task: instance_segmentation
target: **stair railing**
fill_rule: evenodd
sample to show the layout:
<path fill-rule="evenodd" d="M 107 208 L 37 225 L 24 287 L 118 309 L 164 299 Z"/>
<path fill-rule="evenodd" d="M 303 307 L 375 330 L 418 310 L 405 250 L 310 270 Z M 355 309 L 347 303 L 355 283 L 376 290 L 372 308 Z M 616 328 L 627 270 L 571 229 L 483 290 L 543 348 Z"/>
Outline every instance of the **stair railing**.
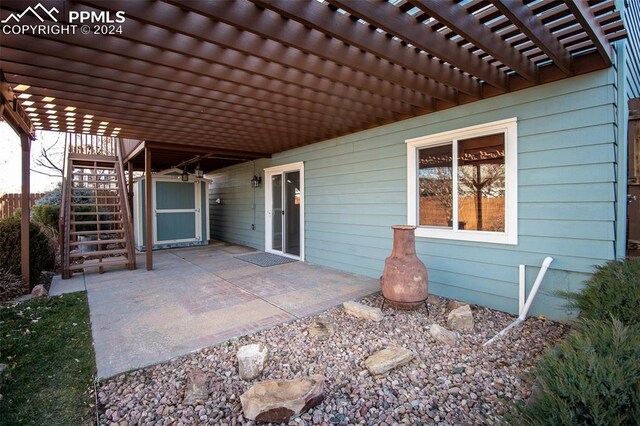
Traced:
<path fill-rule="evenodd" d="M 123 144 L 120 138 L 115 139 L 116 155 L 117 159 L 116 166 L 119 181 L 122 183 L 119 191 L 119 195 L 121 206 L 124 206 L 125 211 L 121 213 L 124 224 L 125 237 L 127 242 L 127 246 L 129 263 L 129 269 L 136 269 L 136 261 L 133 237 L 133 220 L 129 203 L 127 182 L 124 175 L 123 164 L 123 159 L 122 155 L 123 151 Z"/>

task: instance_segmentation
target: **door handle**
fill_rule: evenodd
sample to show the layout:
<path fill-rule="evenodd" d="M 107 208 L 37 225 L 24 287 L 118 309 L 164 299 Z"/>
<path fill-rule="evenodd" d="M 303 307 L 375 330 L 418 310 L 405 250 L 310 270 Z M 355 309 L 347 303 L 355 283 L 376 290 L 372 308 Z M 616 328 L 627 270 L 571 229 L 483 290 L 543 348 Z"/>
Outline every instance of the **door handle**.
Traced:
<path fill-rule="evenodd" d="M 285 215 L 285 211 L 283 209 L 282 211 L 282 215 L 284 216 Z"/>

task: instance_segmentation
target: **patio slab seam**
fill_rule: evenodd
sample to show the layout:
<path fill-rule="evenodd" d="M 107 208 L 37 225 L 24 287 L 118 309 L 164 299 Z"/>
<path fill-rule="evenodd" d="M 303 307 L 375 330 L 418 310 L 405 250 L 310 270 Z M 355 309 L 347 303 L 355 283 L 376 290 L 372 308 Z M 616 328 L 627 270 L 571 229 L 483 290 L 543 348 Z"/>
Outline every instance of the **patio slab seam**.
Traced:
<path fill-rule="evenodd" d="M 276 304 L 253 292 L 247 290 L 213 272 L 208 271 L 197 264 L 190 261 L 189 259 L 181 257 L 174 253 L 169 253 L 196 267 L 207 273 L 212 274 L 221 279 L 225 282 L 233 286 L 242 292 L 249 294 L 259 299 L 280 310 L 281 310 L 294 317 L 294 318 L 290 320 L 300 319 L 299 316 L 283 307 Z"/>

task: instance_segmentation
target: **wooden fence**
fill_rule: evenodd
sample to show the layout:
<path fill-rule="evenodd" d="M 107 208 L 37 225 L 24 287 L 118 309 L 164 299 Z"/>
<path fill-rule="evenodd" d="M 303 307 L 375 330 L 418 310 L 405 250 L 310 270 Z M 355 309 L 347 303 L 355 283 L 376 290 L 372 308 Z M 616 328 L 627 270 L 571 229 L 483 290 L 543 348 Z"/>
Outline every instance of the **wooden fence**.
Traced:
<path fill-rule="evenodd" d="M 0 196 L 0 219 L 3 219 L 13 215 L 16 210 L 20 209 L 21 203 L 21 194 L 17 193 L 12 193 Z M 44 193 L 31 193 L 30 196 L 30 202 L 29 200 L 30 207 L 33 207 L 38 200 L 44 196 Z"/>

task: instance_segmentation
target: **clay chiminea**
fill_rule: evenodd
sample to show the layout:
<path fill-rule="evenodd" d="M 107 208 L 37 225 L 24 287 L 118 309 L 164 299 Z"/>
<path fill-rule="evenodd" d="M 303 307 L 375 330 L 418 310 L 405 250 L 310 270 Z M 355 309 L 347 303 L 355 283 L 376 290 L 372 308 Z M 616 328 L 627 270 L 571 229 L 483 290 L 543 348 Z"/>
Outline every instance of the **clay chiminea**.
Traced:
<path fill-rule="evenodd" d="M 381 280 L 382 293 L 386 303 L 395 308 L 409 310 L 417 309 L 424 304 L 428 296 L 428 286 L 427 269 L 421 260 L 416 256 L 415 245 L 415 226 L 405 225 L 393 225 L 394 235 L 392 254 L 385 261 L 384 271 Z"/>

